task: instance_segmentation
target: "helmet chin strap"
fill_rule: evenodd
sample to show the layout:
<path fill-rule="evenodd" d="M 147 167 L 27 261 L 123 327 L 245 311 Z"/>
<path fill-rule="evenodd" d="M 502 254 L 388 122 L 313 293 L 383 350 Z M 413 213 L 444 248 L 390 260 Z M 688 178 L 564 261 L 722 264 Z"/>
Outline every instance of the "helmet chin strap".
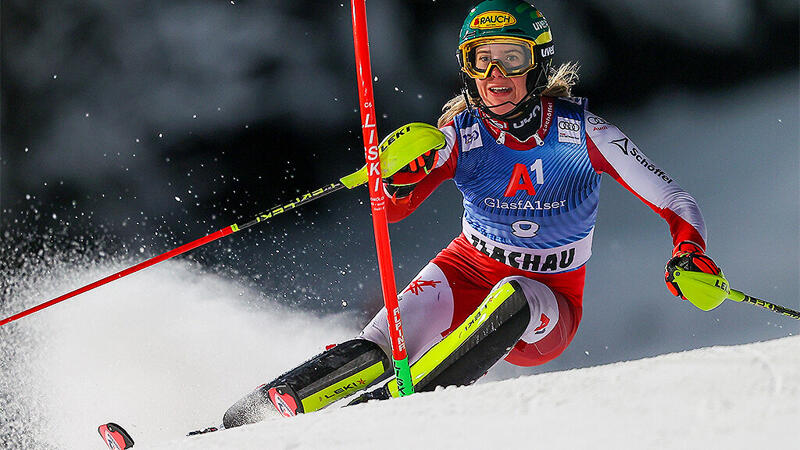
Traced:
<path fill-rule="evenodd" d="M 517 103 L 511 101 L 507 101 L 498 105 L 487 106 L 481 97 L 477 97 L 475 106 L 490 118 L 507 122 L 523 112 L 533 103 L 538 99 L 538 94 L 532 91 L 526 92 L 526 96 Z M 492 109 L 500 107 L 508 104 L 515 105 L 509 112 L 502 114 L 495 113 Z M 470 111 L 472 106 L 467 88 L 463 88 L 462 92 L 468 107 Z"/>
<path fill-rule="evenodd" d="M 523 99 L 521 99 L 517 104 L 512 101 L 507 101 L 497 105 L 490 106 L 485 104 L 482 99 L 479 100 L 481 104 L 479 107 L 492 118 L 501 120 L 507 122 L 519 115 L 529 108 L 527 107 L 539 97 L 532 92 L 528 92 Z M 503 114 L 495 113 L 492 109 L 498 108 L 509 104 L 513 105 L 513 108 L 509 111 Z"/>
<path fill-rule="evenodd" d="M 517 103 L 507 101 L 500 104 L 491 106 L 487 105 L 479 95 L 476 96 L 476 106 L 490 118 L 507 122 L 525 111 L 530 105 L 538 102 L 539 95 L 545 88 L 540 86 L 541 77 L 546 75 L 544 70 L 539 70 L 536 82 L 534 83 L 535 89 L 529 89 L 530 83 L 526 83 L 527 94 Z M 463 81 L 462 93 L 467 104 L 468 110 L 471 110 L 472 104 L 470 99 L 468 83 L 475 83 L 474 79 L 468 78 L 463 72 L 461 77 L 467 77 Z M 509 112 L 502 114 L 498 114 L 492 111 L 492 108 L 497 108 L 508 104 L 515 105 Z M 474 89 L 477 90 L 477 85 Z"/>

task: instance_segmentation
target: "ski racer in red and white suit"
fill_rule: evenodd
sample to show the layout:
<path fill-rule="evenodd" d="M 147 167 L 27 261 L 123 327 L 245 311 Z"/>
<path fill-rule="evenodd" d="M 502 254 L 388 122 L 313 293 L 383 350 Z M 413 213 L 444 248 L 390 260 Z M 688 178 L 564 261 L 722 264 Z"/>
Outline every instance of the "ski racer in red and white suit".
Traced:
<path fill-rule="evenodd" d="M 585 109 L 585 99 L 540 97 L 541 128 L 524 143 L 506 131 L 508 124 L 486 116 L 476 109 L 464 111 L 440 129 L 446 136 L 447 146 L 439 151 L 434 169 L 416 185 L 410 195 L 392 201 L 388 209 L 389 221 L 396 222 L 411 214 L 444 180 L 453 179 L 464 196 L 463 231 L 420 272 L 400 295 L 400 307 L 409 358 L 412 363 L 470 315 L 496 285 L 508 277 L 529 280 L 522 284 L 531 307 L 531 324 L 505 359 L 518 366 L 540 365 L 558 356 L 572 340 L 581 319 L 586 262 L 589 258 L 599 195 L 600 175 L 605 172 L 667 221 L 675 246 L 686 242 L 700 252 L 705 250 L 706 236 L 704 222 L 695 200 L 615 126 Z M 386 309 L 380 311 L 360 335 L 382 346 L 389 354 Z"/>
<path fill-rule="evenodd" d="M 460 95 L 447 102 L 439 124 L 446 145 L 432 148 L 384 180 L 390 221 L 399 221 L 414 211 L 444 180 L 452 179 L 463 195 L 462 232 L 426 266 L 398 296 L 404 339 L 415 391 L 434 390 L 437 386 L 470 385 L 502 358 L 521 367 L 542 364 L 561 354 L 575 334 L 581 318 L 586 263 L 590 257 L 602 174 L 607 173 L 667 221 L 676 248 L 669 263 L 717 275 L 720 270 L 705 254 L 705 226 L 696 202 L 666 173 L 632 143 L 618 128 L 588 111 L 585 99 L 569 97 L 578 71 L 571 63 L 552 68 L 554 45 L 547 20 L 528 0 L 484 0 L 469 11 L 459 34 L 458 58 L 463 87 Z M 327 349 L 242 398 L 227 411 L 222 423 L 228 428 L 263 419 L 264 404 L 271 403 L 281 414 L 289 416 L 318 410 L 361 389 L 374 387 L 393 374 L 387 310 L 383 307 L 357 337 Z M 351 404 L 394 396 L 392 380 L 356 398 Z M 683 295 L 667 276 L 665 281 L 674 295 Z"/>

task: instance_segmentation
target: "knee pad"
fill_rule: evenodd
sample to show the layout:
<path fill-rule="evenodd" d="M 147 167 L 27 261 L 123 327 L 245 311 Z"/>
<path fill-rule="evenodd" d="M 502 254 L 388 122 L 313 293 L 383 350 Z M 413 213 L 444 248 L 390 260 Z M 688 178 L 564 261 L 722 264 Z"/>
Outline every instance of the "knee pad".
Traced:
<path fill-rule="evenodd" d="M 542 283 L 532 279 L 521 276 L 513 276 L 504 278 L 495 286 L 499 286 L 507 282 L 513 281 L 517 283 L 521 289 L 529 306 L 531 318 L 529 324 L 522 334 L 520 340 L 528 344 L 536 343 L 545 337 L 556 328 L 560 317 L 559 304 L 554 293 L 549 287 Z"/>
<path fill-rule="evenodd" d="M 547 286 L 535 280 L 522 277 L 508 277 L 520 283 L 530 307 L 531 318 L 528 326 L 511 352 L 505 357 L 506 361 L 512 364 L 525 367 L 541 365 L 557 357 L 567 348 L 575 334 L 580 320 L 580 312 L 576 313 L 572 304 L 563 296 L 553 291 Z"/>

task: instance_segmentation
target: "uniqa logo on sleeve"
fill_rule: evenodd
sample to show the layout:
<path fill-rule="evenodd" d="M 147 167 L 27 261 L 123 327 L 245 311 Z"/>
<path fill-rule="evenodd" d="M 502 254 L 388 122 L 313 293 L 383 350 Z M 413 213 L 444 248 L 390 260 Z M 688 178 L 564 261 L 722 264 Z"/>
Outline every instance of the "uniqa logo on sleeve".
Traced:
<path fill-rule="evenodd" d="M 503 27 L 515 24 L 516 20 L 514 16 L 508 13 L 500 11 L 488 11 L 475 17 L 471 23 L 470 28 L 483 30 L 488 29 L 502 28 Z"/>

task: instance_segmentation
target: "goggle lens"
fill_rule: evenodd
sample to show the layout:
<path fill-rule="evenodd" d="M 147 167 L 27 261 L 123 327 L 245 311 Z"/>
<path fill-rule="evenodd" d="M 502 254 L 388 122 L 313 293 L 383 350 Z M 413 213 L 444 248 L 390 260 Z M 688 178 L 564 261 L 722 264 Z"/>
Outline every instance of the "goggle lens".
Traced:
<path fill-rule="evenodd" d="M 462 47 L 463 70 L 473 78 L 484 78 L 489 76 L 493 66 L 499 67 L 505 76 L 521 76 L 535 66 L 532 45 L 522 41 L 479 41 Z"/>

